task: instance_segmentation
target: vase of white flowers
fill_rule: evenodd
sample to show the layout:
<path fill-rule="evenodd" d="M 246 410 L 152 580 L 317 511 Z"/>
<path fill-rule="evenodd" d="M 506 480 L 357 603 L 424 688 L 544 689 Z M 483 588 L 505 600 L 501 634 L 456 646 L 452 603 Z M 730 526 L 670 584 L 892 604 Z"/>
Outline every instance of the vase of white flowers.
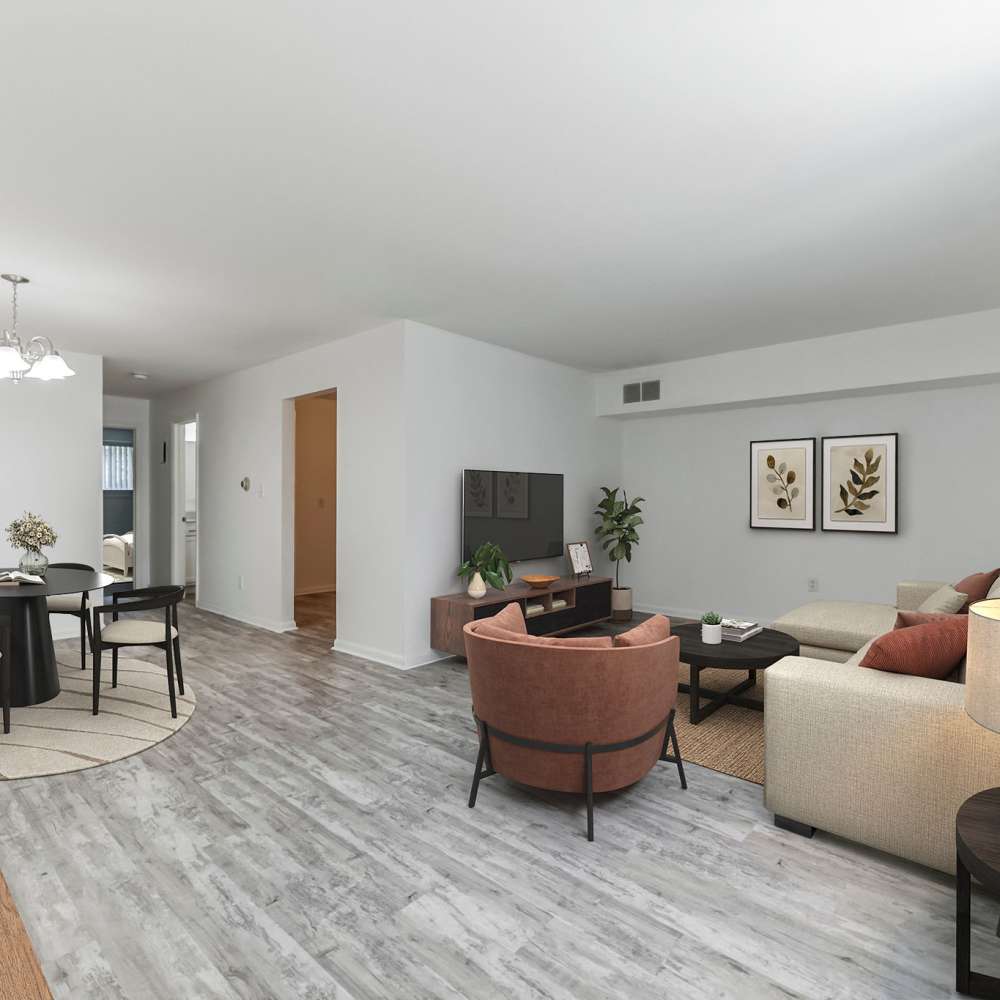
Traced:
<path fill-rule="evenodd" d="M 19 569 L 23 572 L 35 575 L 44 576 L 50 560 L 42 553 L 42 547 L 52 547 L 58 538 L 51 526 L 35 514 L 26 511 L 22 517 L 11 522 L 6 531 L 8 542 L 12 547 L 23 549 L 24 554 L 19 561 Z"/>

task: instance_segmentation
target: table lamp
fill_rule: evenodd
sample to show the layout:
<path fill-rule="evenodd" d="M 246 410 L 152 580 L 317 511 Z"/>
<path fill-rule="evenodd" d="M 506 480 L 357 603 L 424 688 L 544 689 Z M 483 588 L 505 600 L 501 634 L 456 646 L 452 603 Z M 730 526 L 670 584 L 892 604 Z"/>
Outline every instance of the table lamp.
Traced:
<path fill-rule="evenodd" d="M 969 609 L 968 636 L 964 706 L 968 715 L 983 727 L 995 732 L 1000 732 L 1000 599 L 989 599 L 972 604 Z"/>

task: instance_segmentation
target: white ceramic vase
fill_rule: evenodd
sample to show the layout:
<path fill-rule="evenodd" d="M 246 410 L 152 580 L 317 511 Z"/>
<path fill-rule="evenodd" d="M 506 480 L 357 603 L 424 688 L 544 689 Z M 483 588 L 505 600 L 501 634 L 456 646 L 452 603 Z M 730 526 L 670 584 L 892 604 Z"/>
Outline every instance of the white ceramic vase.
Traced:
<path fill-rule="evenodd" d="M 473 577 L 469 585 L 467 592 L 470 597 L 474 599 L 479 599 L 485 596 L 487 589 L 480 572 L 476 572 Z"/>
<path fill-rule="evenodd" d="M 722 624 L 706 624 L 702 623 L 702 642 L 706 644 L 721 644 L 722 640 Z"/>

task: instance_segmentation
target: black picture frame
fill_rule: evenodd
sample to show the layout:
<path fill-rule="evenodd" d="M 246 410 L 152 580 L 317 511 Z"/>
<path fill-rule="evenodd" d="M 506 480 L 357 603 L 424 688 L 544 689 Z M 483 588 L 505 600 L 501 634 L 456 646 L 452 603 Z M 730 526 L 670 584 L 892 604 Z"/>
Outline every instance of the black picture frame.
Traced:
<path fill-rule="evenodd" d="M 833 533 L 842 532 L 893 536 L 899 534 L 899 494 L 898 487 L 899 449 L 898 432 L 872 434 L 828 435 L 821 438 L 819 463 L 821 484 L 820 525 L 822 531 Z M 829 477 L 827 461 L 827 442 L 845 442 L 857 441 L 860 447 L 867 441 L 874 443 L 887 443 L 887 457 L 891 455 L 891 460 L 886 462 L 886 467 L 882 472 L 889 484 L 888 473 L 891 467 L 891 498 L 887 496 L 885 527 L 880 526 L 883 522 L 837 522 L 837 527 L 828 527 L 827 506 L 829 499 Z"/>
<path fill-rule="evenodd" d="M 815 436 L 753 440 L 749 442 L 749 474 L 748 481 L 749 503 L 749 527 L 753 530 L 775 530 L 816 531 L 816 500 L 818 477 L 816 446 L 817 440 Z M 755 517 L 755 502 L 757 493 L 755 476 L 756 470 L 755 460 L 756 456 L 755 445 L 780 445 L 788 447 L 804 446 L 811 448 L 812 460 L 807 469 L 811 475 L 811 483 L 807 483 L 807 487 L 812 489 L 811 502 L 807 505 L 808 515 L 805 523 L 797 523 L 791 520 L 787 520 L 772 524 L 763 524 L 760 517 Z"/>

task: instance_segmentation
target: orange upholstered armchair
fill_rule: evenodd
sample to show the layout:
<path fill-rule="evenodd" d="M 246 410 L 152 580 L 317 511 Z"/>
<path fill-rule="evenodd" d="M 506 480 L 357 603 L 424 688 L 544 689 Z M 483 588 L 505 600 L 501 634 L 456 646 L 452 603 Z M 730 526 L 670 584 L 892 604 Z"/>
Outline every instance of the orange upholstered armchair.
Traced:
<path fill-rule="evenodd" d="M 682 787 L 687 788 L 674 725 L 678 678 L 679 638 L 668 636 L 669 624 L 661 618 L 663 638 L 649 644 L 612 647 L 610 638 L 599 640 L 538 640 L 523 633 L 516 604 L 494 618 L 471 622 L 464 627 L 471 691 L 481 745 L 468 806 L 474 807 L 481 779 L 498 773 L 514 781 L 540 788 L 586 794 L 589 840 L 593 840 L 593 793 L 619 789 L 640 780 L 659 759 L 676 763 Z M 497 620 L 506 615 L 511 631 L 496 627 Z"/>

